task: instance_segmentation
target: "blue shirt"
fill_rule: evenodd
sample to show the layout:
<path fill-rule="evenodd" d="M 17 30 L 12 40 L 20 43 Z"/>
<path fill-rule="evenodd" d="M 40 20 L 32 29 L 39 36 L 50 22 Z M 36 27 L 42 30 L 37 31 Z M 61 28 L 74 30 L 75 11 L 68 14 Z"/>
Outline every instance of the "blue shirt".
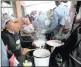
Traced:
<path fill-rule="evenodd" d="M 33 24 L 35 28 L 38 28 L 42 30 L 46 28 L 45 21 L 47 17 L 45 16 L 47 15 L 41 14 L 39 15 L 38 15 Z"/>
<path fill-rule="evenodd" d="M 1 66 L 9 66 L 8 57 L 7 56 L 7 52 L 4 44 L 2 40 L 1 43 L 1 48 L 2 46 L 1 51 Z"/>
<path fill-rule="evenodd" d="M 47 33 L 53 32 L 53 30 L 55 35 L 58 31 L 57 29 L 56 29 L 60 22 L 60 20 L 63 16 L 67 14 L 68 11 L 66 7 L 61 5 L 60 5 L 54 9 L 53 14 L 53 20 L 50 26 L 47 30 Z"/>

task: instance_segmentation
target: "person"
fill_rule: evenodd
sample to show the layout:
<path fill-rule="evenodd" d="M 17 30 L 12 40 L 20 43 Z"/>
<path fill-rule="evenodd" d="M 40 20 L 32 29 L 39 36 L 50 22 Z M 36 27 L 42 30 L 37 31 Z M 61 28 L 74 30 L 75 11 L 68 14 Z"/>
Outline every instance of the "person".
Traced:
<path fill-rule="evenodd" d="M 78 6 L 76 10 L 77 12 L 77 14 L 76 21 L 77 19 L 76 23 L 80 21 L 81 21 L 81 3 L 80 5 L 81 2 L 79 0 L 77 6 Z"/>
<path fill-rule="evenodd" d="M 50 24 L 52 22 L 53 18 L 53 9 L 55 8 L 51 9 L 47 12 L 48 19 L 50 20 Z"/>
<path fill-rule="evenodd" d="M 30 14 L 30 17 L 29 18 L 31 23 L 33 24 L 34 21 L 37 16 L 37 12 L 36 11 L 32 11 Z"/>
<path fill-rule="evenodd" d="M 58 1 L 55 1 L 55 3 L 57 7 L 54 9 L 53 14 L 53 20 L 51 24 L 50 23 L 50 27 L 47 28 L 46 34 L 53 33 L 51 32 L 55 33 L 52 35 L 55 36 L 58 32 L 60 25 L 60 21 L 63 16 L 67 14 L 67 9 L 63 4 L 62 6 L 62 2 Z"/>
<path fill-rule="evenodd" d="M 22 34 L 20 34 L 24 36 L 28 36 L 32 37 L 32 40 L 35 33 L 35 30 L 33 25 L 30 21 L 28 16 L 25 16 L 25 18 L 23 18 L 22 31 L 21 29 Z"/>
<path fill-rule="evenodd" d="M 46 15 L 41 11 L 40 11 L 37 17 L 34 22 L 35 23 L 34 27 L 35 25 L 36 29 L 38 29 L 39 32 L 43 34 L 45 29 L 46 29 L 49 23 L 49 21 Z"/>
<path fill-rule="evenodd" d="M 1 59 L 2 57 L 1 62 L 1 66 L 9 66 L 9 61 L 8 60 L 6 48 L 1 38 Z"/>
<path fill-rule="evenodd" d="M 59 39 L 63 39 L 66 35 L 69 31 L 70 32 L 72 25 L 71 18 L 69 14 L 70 13 L 67 14 L 63 17 L 61 18 L 60 23 L 60 27 L 56 36 L 54 36 L 58 39 L 60 38 L 58 36 L 62 35 L 60 36 L 63 36 Z"/>
<path fill-rule="evenodd" d="M 63 29 L 66 34 L 71 30 L 72 25 L 71 20 L 69 15 L 67 15 L 62 18 L 60 23 L 61 27 L 60 30 L 63 26 L 65 28 Z M 61 31 L 58 32 L 61 33 Z"/>
<path fill-rule="evenodd" d="M 81 26 L 80 27 L 78 30 L 79 31 L 78 34 L 78 42 L 80 39 L 80 42 L 78 46 L 75 50 L 76 51 L 73 51 L 77 53 L 73 56 L 76 56 L 76 59 L 81 62 Z M 80 24 L 81 25 L 81 1 L 78 1 L 77 4 L 77 8 L 76 6 L 77 10 L 76 8 L 77 13 L 76 22 L 75 20 L 76 27 Z M 80 67 L 81 65 L 81 64 L 79 64 L 75 63 L 76 66 Z"/>
<path fill-rule="evenodd" d="M 59 52 L 60 54 L 64 59 L 68 60 L 69 59 L 68 55 L 69 57 L 69 53 L 71 53 L 71 51 L 73 55 L 74 52 L 74 48 L 76 52 L 76 50 L 77 50 L 77 54 L 78 53 L 76 57 L 77 57 L 78 60 L 81 60 L 80 58 L 81 56 L 80 57 L 81 51 L 80 53 L 81 49 L 80 51 L 81 47 L 80 44 L 81 46 L 81 31 L 80 33 L 81 27 L 81 22 L 80 24 L 81 21 L 79 21 L 79 25 L 70 33 L 69 34 L 69 35 L 66 40 L 63 46 L 62 46 L 55 48 L 51 55 L 50 62 L 50 66 L 52 63 L 52 67 L 54 63 L 55 60 L 56 62 L 55 57 Z M 76 66 L 80 67 L 81 65 L 81 63 L 79 66 L 79 64 Z M 77 65 L 75 64 L 74 62 L 73 66 Z M 79 48 L 77 49 L 76 48 L 77 46 Z M 76 11 L 77 13 L 77 9 L 76 7 Z M 77 2 L 77 4 L 78 4 L 78 3 Z M 76 22 L 76 21 L 75 20 L 75 22 Z M 79 41 L 80 41 L 80 42 L 79 43 Z M 65 53 L 65 54 L 64 55 L 64 53 Z M 72 51 L 73 51 L 73 52 L 72 52 Z"/>
<path fill-rule="evenodd" d="M 20 32 L 21 40 L 21 45 L 23 48 L 27 48 L 32 49 L 33 48 L 32 43 L 35 38 L 36 40 L 35 31 L 35 30 L 31 22 L 30 21 L 28 16 L 24 16 L 26 17 L 22 18 L 22 24 Z"/>
<path fill-rule="evenodd" d="M 27 34 L 25 35 L 33 33 L 35 31 L 33 26 L 28 17 L 24 17 L 26 18 L 23 18 L 23 22 L 22 29 L 23 27 L 23 32 Z"/>
<path fill-rule="evenodd" d="M 21 42 L 20 41 L 19 33 L 17 32 L 18 31 L 18 29 L 20 29 L 21 26 L 20 26 L 20 24 L 17 19 L 13 17 L 10 17 L 8 14 L 7 17 L 3 15 L 2 15 L 2 27 L 3 27 L 3 31 L 1 31 L 1 37 L 3 41 L 5 46 L 7 45 L 9 50 L 13 53 L 14 53 L 14 54 L 17 57 L 21 56 L 21 55 L 26 55 L 24 54 L 24 51 L 22 51 Z M 17 29 L 17 28 L 19 28 Z M 16 30 L 17 29 L 17 30 Z"/>

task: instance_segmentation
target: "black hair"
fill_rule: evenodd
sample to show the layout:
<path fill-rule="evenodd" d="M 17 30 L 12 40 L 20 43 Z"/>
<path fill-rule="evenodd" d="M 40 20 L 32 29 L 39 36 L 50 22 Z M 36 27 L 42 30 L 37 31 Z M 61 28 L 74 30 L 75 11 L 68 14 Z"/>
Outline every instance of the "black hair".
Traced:
<path fill-rule="evenodd" d="M 60 2 L 66 3 L 69 1 L 62 1 Z"/>
<path fill-rule="evenodd" d="M 9 15 L 6 13 L 4 13 L 3 16 L 5 15 Z"/>
<path fill-rule="evenodd" d="M 79 9 L 81 5 L 81 1 L 77 1 L 76 9 L 77 15 L 79 13 Z"/>
<path fill-rule="evenodd" d="M 9 20 L 4 24 L 9 24 L 7 23 L 11 20 Z"/>
<path fill-rule="evenodd" d="M 28 17 L 29 19 L 29 14 L 28 13 L 27 15 L 23 17 L 27 18 Z"/>

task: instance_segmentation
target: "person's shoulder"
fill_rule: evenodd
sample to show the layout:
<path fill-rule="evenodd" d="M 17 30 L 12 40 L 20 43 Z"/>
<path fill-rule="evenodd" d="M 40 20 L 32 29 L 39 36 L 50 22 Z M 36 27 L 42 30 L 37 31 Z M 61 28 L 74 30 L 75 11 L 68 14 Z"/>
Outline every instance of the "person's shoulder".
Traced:
<path fill-rule="evenodd" d="M 1 35 L 4 35 L 8 33 L 6 30 L 2 30 L 4 31 L 1 31 Z"/>
<path fill-rule="evenodd" d="M 8 33 L 5 31 L 1 31 L 1 37 L 3 41 L 5 39 L 8 40 Z"/>
<path fill-rule="evenodd" d="M 60 6 L 56 7 L 56 11 L 58 9 L 65 9 L 65 6 L 63 5 L 58 5 Z"/>
<path fill-rule="evenodd" d="M 10 37 L 8 36 L 13 34 L 10 33 L 6 30 L 5 30 L 1 32 L 1 37 L 6 37 L 4 38 L 8 37 Z"/>
<path fill-rule="evenodd" d="M 54 12 L 58 7 L 59 6 L 55 6 L 53 9 Z"/>
<path fill-rule="evenodd" d="M 57 7 L 53 8 L 53 10 L 57 9 L 55 8 Z"/>
<path fill-rule="evenodd" d="M 54 8 L 54 12 L 56 12 L 60 11 L 61 8 L 62 10 L 62 7 L 60 6 L 58 6 Z"/>

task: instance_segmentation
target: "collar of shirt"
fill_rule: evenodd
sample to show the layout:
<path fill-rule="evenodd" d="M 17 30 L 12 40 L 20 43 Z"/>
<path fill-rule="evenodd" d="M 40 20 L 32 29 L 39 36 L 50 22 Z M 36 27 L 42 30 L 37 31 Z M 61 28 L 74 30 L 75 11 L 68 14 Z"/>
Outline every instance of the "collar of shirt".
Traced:
<path fill-rule="evenodd" d="M 61 3 L 58 7 L 63 6 L 65 6 Z"/>
<path fill-rule="evenodd" d="M 8 32 L 14 34 L 15 34 L 15 32 L 11 30 L 7 29 Z"/>

